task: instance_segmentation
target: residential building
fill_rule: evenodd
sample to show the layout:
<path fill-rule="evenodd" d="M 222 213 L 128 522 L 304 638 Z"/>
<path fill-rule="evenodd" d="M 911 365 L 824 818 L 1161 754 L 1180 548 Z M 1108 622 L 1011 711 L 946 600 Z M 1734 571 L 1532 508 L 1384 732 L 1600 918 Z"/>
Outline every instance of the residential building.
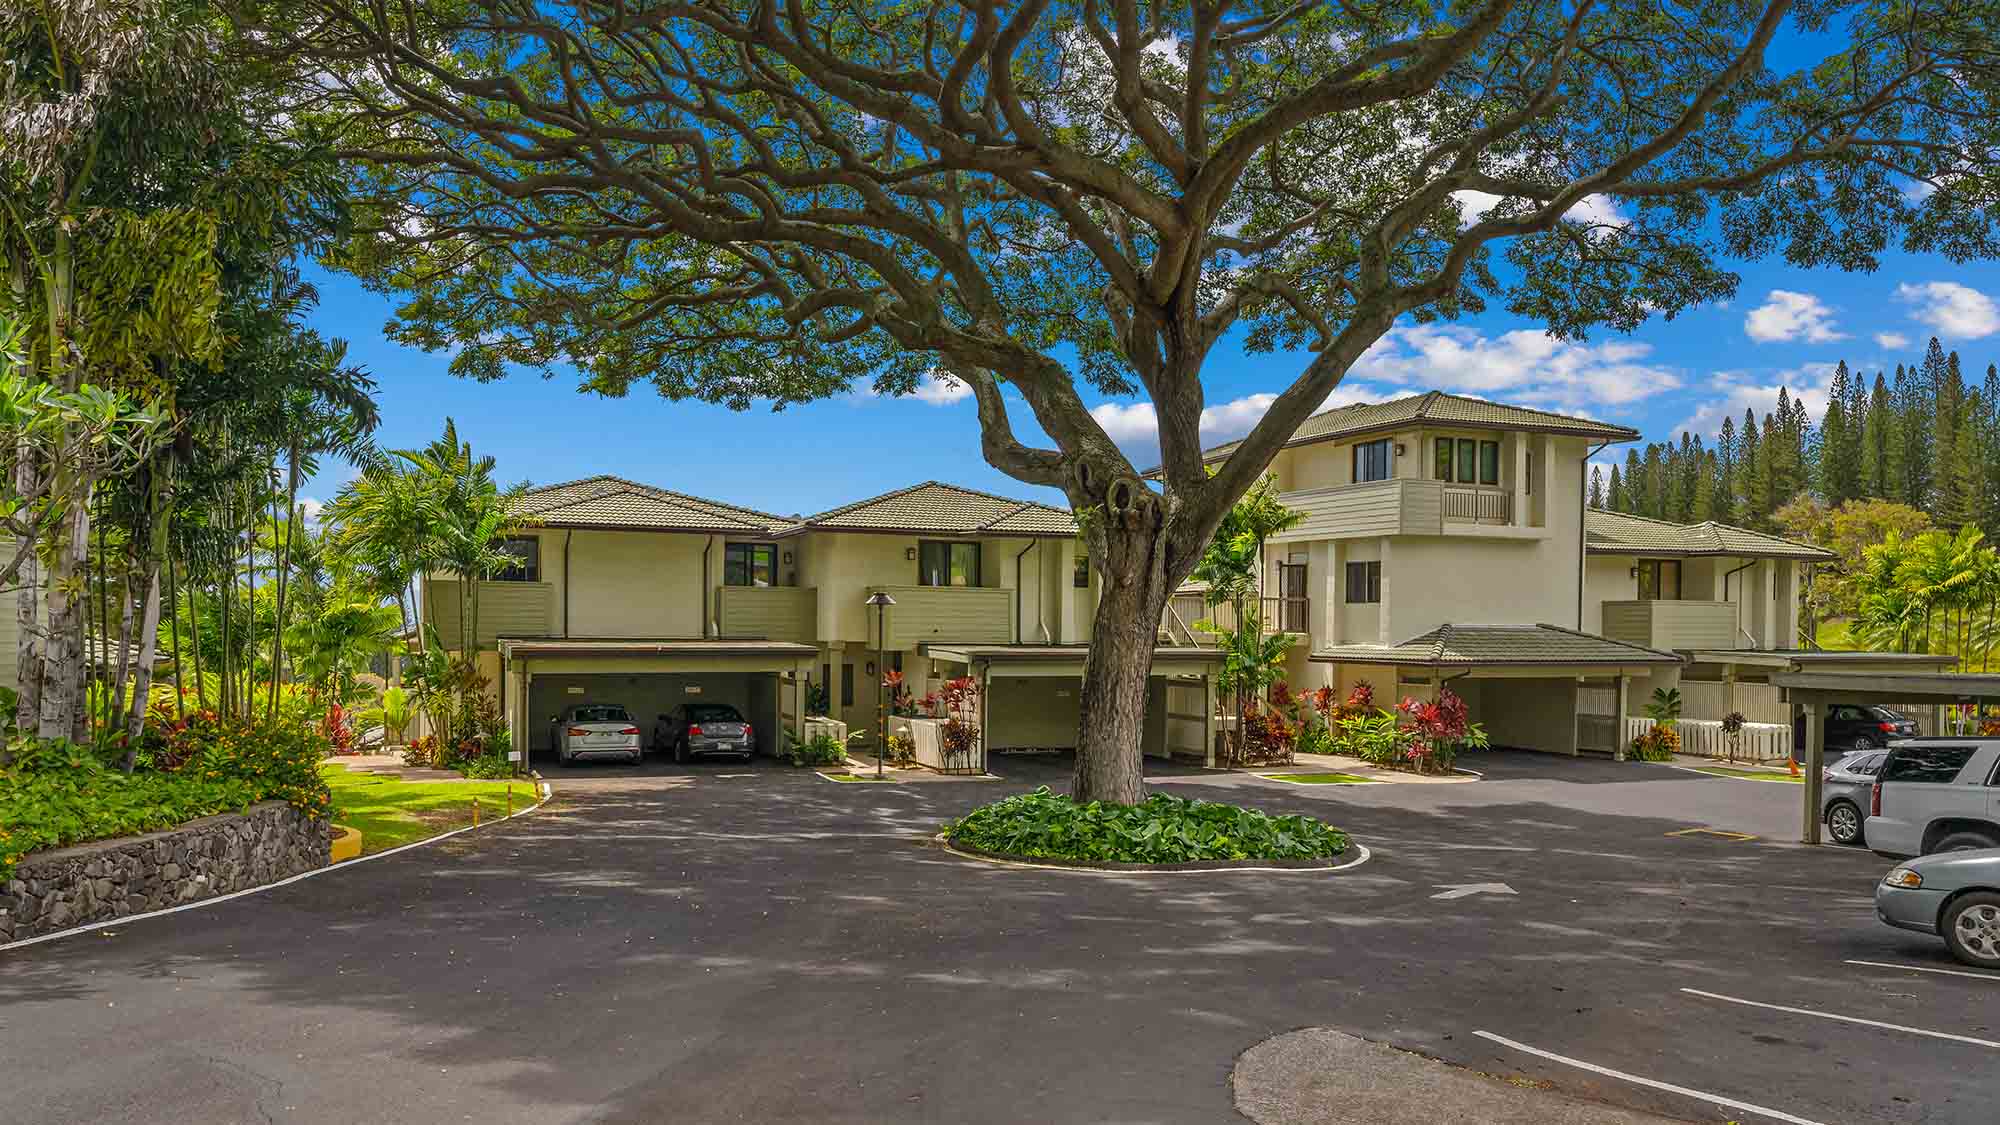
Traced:
<path fill-rule="evenodd" d="M 877 690 L 887 671 L 899 672 L 914 698 L 949 676 L 977 674 L 992 709 L 988 745 L 1057 748 L 1074 745 L 1079 674 L 1097 590 L 1069 511 L 930 481 L 805 517 L 780 516 L 608 476 L 530 489 L 519 505 L 524 527 L 503 545 L 520 563 L 475 589 L 482 664 L 520 746 L 548 751 L 552 721 L 568 702 L 620 702 L 643 724 L 691 697 L 734 704 L 750 718 L 761 751 L 778 752 L 783 732 L 820 710 L 847 724 L 865 748 L 878 737 Z M 419 603 L 446 647 L 457 651 L 474 614 L 474 600 L 449 576 L 428 576 Z M 1211 654 L 1164 654 L 1161 693 L 1169 676 L 1202 699 Z M 1203 736 L 1181 724 L 1182 749 L 1199 754 Z M 1035 659 L 992 659 L 1031 648 Z M 869 601 L 880 594 L 891 600 L 884 615 Z M 1154 752 L 1168 750 L 1163 727 Z"/>

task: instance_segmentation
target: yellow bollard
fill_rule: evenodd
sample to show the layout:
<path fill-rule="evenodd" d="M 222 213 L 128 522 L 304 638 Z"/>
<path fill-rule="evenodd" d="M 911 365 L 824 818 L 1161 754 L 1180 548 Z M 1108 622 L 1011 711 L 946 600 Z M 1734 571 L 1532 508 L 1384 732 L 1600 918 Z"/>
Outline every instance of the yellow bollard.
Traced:
<path fill-rule="evenodd" d="M 507 816 L 511 817 L 513 810 L 513 794 L 511 780 L 507 786 L 506 795 L 506 804 Z"/>
<path fill-rule="evenodd" d="M 472 798 L 472 823 L 476 828 L 480 823 L 480 802 L 476 796 Z"/>

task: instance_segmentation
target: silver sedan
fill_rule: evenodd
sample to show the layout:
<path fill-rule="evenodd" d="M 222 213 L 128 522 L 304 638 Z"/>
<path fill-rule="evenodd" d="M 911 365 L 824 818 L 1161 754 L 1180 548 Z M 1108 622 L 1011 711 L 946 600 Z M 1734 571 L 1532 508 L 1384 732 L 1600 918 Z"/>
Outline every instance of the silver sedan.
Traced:
<path fill-rule="evenodd" d="M 1822 814 L 1831 840 L 1842 845 L 1858 845 L 1862 843 L 1865 820 L 1872 805 L 1872 788 L 1874 780 L 1888 754 L 1887 750 L 1871 750 L 1846 754 L 1825 768 L 1822 775 Z"/>
<path fill-rule="evenodd" d="M 1898 864 L 1878 885 L 1875 892 L 1876 911 L 1881 922 L 1902 929 L 1941 936 L 1952 954 L 1963 963 L 1983 969 L 2000 970 L 2000 848 L 1938 853 Z"/>

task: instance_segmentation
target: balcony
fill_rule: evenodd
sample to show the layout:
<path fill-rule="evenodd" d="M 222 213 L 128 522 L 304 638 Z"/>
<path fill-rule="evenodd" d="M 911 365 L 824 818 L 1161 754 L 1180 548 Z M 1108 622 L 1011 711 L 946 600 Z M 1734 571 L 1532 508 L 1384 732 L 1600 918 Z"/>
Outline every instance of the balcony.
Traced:
<path fill-rule="evenodd" d="M 1215 634 L 1196 627 L 1196 622 L 1206 620 L 1225 630 L 1232 631 L 1237 627 L 1235 608 L 1227 603 L 1208 607 L 1202 592 L 1184 592 L 1171 595 L 1162 623 L 1162 631 L 1176 644 L 1214 645 L 1219 642 Z M 1299 643 L 1307 643 L 1309 630 L 1310 603 L 1307 597 L 1280 597 L 1268 596 L 1260 599 L 1261 634 L 1271 635 L 1282 633 L 1294 635 Z"/>
<path fill-rule="evenodd" d="M 1615 640 L 1661 649 L 1734 649 L 1749 645 L 1738 628 L 1738 606 L 1732 602 L 1681 600 L 1606 601 L 1602 602 L 1602 635 Z"/>
<path fill-rule="evenodd" d="M 551 584 L 542 582 L 482 581 L 477 584 L 477 630 L 480 645 L 491 648 L 500 636 L 539 637 L 554 633 L 555 591 Z M 447 650 L 460 650 L 462 619 L 472 616 L 470 605 L 461 612 L 461 582 L 451 579 L 425 578 L 421 584 L 421 604 L 426 620 L 437 628 L 440 641 Z"/>
<path fill-rule="evenodd" d="M 725 638 L 752 639 L 814 643 L 817 638 L 817 590 L 812 587 L 789 587 L 721 586 L 716 589 L 716 621 L 719 635 Z"/>
<path fill-rule="evenodd" d="M 1389 480 L 1281 493 L 1280 498 L 1286 506 L 1305 512 L 1306 520 L 1286 537 L 1302 539 L 1332 539 L 1404 534 L 1420 535 L 1513 533 L 1539 536 L 1544 532 L 1517 521 L 1513 492 L 1502 488 L 1455 484 L 1431 480 L 1398 478 Z"/>
<path fill-rule="evenodd" d="M 926 643 L 1012 644 L 1015 591 L 1007 588 L 904 585 L 867 587 L 866 594 L 887 593 L 897 603 L 888 609 L 882 644 L 888 649 L 907 650 Z M 877 634 L 876 609 L 869 607 L 866 618 L 867 642 L 874 645 Z"/>

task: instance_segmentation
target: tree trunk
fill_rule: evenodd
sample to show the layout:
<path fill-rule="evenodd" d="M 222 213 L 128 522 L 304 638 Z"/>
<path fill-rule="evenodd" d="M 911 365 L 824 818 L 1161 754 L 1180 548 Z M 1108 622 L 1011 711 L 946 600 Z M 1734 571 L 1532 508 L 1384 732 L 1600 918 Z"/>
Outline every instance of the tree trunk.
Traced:
<path fill-rule="evenodd" d="M 79 693 L 84 656 L 80 643 L 81 612 L 79 580 L 87 562 L 90 525 L 89 506 L 86 499 L 78 499 L 67 516 L 65 532 L 57 548 L 44 585 L 47 633 L 37 672 L 40 680 L 37 734 L 44 739 L 73 738 L 80 709 Z"/>
<path fill-rule="evenodd" d="M 132 654 L 135 648 L 133 630 L 135 611 L 135 600 L 131 586 L 131 576 L 129 571 L 118 580 L 121 599 L 116 674 L 111 683 L 102 723 L 108 732 L 125 710 L 127 683 L 133 671 Z"/>
<path fill-rule="evenodd" d="M 1171 588 L 1146 573 L 1115 575 L 1106 570 L 1085 662 L 1079 710 L 1078 750 L 1071 792 L 1075 800 L 1135 804 L 1143 799 L 1143 737 L 1152 659 L 1159 621 Z"/>
<path fill-rule="evenodd" d="M 161 585 L 159 569 L 156 562 L 149 576 L 140 633 L 138 658 L 134 672 L 133 692 L 126 720 L 127 747 L 125 769 L 130 773 L 136 761 L 136 748 L 144 732 L 149 703 L 161 605 Z"/>
<path fill-rule="evenodd" d="M 188 654 L 181 643 L 178 625 L 180 584 L 172 553 L 165 558 L 168 586 L 165 592 L 171 641 L 174 652 L 175 715 L 177 720 L 185 720 L 185 688 L 184 667 Z"/>

